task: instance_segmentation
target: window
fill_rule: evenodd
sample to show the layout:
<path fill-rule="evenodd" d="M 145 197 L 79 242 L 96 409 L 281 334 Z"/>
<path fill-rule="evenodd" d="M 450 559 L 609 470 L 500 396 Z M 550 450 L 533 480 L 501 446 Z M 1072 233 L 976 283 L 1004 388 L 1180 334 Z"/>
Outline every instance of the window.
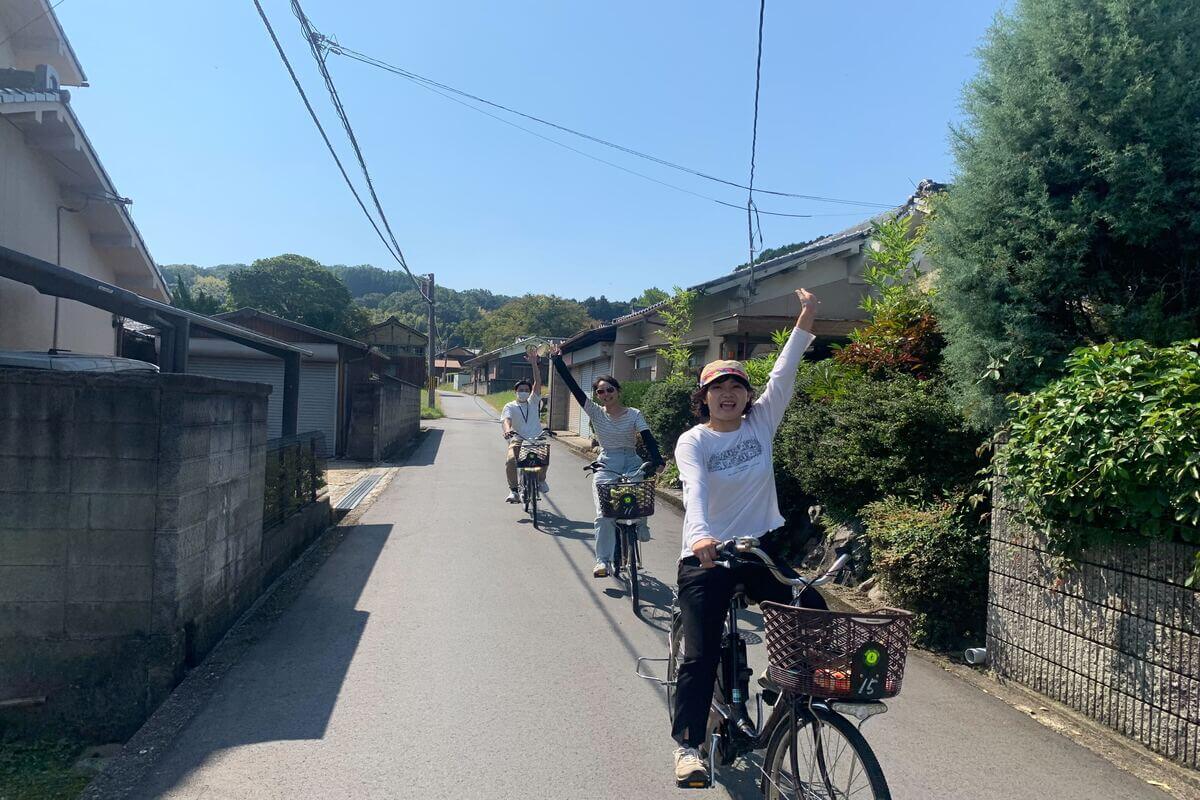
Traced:
<path fill-rule="evenodd" d="M 688 364 L 689 368 L 701 368 L 705 363 L 705 351 L 692 351 L 689 357 Z"/>
<path fill-rule="evenodd" d="M 640 370 L 653 368 L 655 366 L 657 359 L 657 355 L 652 353 L 646 355 L 638 356 L 635 361 L 635 369 Z"/>

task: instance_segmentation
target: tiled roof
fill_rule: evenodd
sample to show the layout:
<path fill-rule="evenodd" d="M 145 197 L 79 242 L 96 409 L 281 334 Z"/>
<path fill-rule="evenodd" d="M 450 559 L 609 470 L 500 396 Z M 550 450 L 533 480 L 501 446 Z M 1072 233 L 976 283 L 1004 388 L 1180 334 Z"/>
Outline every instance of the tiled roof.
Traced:
<path fill-rule="evenodd" d="M 63 98 L 60 91 L 36 91 L 27 89 L 9 88 L 0 88 L 0 103 L 60 102 Z"/>

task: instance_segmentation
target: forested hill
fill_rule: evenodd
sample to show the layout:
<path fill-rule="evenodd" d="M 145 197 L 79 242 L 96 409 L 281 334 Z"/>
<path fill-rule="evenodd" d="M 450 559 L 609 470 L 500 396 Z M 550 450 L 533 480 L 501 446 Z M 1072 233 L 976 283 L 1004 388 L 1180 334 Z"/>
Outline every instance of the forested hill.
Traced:
<path fill-rule="evenodd" d="M 393 317 L 424 332 L 428 323 L 425 304 L 406 272 L 369 266 L 325 266 L 302 256 L 284 255 L 247 264 L 228 264 L 205 268 L 187 264 L 165 265 L 161 268 L 179 306 L 210 314 L 248 304 L 281 316 L 301 317 L 295 320 L 348 335 L 370 323 Z M 603 296 L 577 300 L 538 295 L 508 296 L 485 289 L 456 290 L 439 286 L 436 294 L 440 347 L 458 345 L 489 349 L 503 345 L 520 335 L 566 336 L 666 298 L 666 293 L 653 287 L 628 301 L 614 301 Z M 332 277 L 348 291 L 340 314 L 330 311 L 330 285 L 323 285 Z M 288 269 L 307 277 L 289 282 L 269 273 Z M 306 315 L 302 299 L 295 296 L 312 292 L 314 311 Z M 272 295 L 286 292 L 292 296 L 288 305 L 272 303 Z M 230 281 L 231 274 L 251 270 Z"/>

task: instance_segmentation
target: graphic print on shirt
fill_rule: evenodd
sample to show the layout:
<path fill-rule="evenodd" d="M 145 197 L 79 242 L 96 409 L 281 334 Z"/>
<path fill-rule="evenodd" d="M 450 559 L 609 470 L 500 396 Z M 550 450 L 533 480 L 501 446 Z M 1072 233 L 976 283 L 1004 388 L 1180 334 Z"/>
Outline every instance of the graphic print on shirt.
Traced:
<path fill-rule="evenodd" d="M 748 468 L 750 463 L 762 455 L 763 451 L 762 445 L 756 437 L 742 440 L 733 446 L 723 451 L 714 454 L 707 460 L 707 467 L 710 472 L 729 472 L 729 475 L 736 475 Z"/>

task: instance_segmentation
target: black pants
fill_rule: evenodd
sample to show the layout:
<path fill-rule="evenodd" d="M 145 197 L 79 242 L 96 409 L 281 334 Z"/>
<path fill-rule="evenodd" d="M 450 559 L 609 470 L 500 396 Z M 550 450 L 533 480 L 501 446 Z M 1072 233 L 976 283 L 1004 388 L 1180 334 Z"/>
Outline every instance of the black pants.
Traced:
<path fill-rule="evenodd" d="M 721 654 L 720 646 L 729 605 L 738 584 L 744 585 L 749 600 L 756 603 L 768 601 L 791 604 L 793 595 L 792 588 L 779 582 L 767 568 L 748 564 L 737 564 L 731 569 L 720 567 L 705 569 L 694 556 L 679 561 L 678 572 L 679 603 L 684 639 L 684 657 L 677 678 L 672 736 L 682 746 L 699 747 L 704 740 Z M 802 595 L 800 604 L 809 608 L 828 608 L 817 590 L 809 588 Z M 762 540 L 762 550 L 774 555 L 773 544 L 769 535 Z"/>

